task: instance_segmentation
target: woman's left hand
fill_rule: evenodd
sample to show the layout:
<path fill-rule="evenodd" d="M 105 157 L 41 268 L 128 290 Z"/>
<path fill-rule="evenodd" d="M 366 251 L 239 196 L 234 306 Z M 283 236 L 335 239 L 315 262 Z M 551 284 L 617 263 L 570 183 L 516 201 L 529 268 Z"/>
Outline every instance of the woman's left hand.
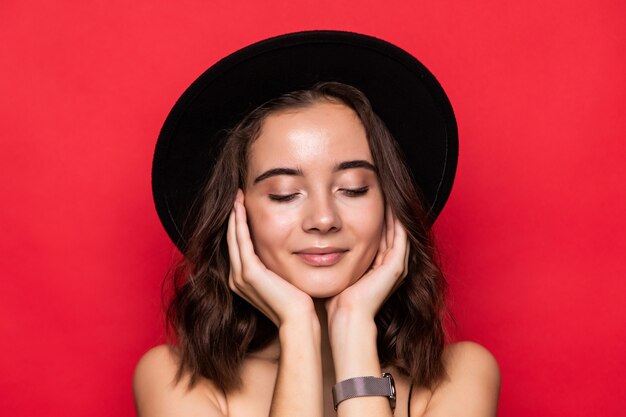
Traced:
<path fill-rule="evenodd" d="M 382 234 L 377 255 L 372 266 L 358 281 L 327 301 L 326 308 L 328 313 L 329 331 L 332 331 L 332 326 L 337 320 L 337 315 L 343 316 L 344 314 L 372 320 L 386 299 L 400 286 L 408 271 L 409 247 L 406 231 L 387 204 L 386 210 L 385 223 Z"/>

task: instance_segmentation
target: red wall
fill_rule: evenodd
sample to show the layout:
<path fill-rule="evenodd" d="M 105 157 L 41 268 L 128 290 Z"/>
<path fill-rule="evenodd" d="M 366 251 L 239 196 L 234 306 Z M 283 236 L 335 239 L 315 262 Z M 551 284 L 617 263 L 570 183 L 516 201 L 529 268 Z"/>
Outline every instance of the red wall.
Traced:
<path fill-rule="evenodd" d="M 460 160 L 453 194 L 437 225 L 451 288 L 450 301 L 458 322 L 457 338 L 479 341 L 497 356 L 503 376 L 500 409 L 501 416 L 557 416 L 622 415 L 626 404 L 626 318 L 625 214 L 626 111 L 626 3 L 620 0 L 558 1 L 319 1 L 74 1 L 56 2 L 3 0 L 0 6 L 0 243 L 0 413 L 9 416 L 133 416 L 131 380 L 134 365 L 143 352 L 163 339 L 159 286 L 174 251 L 156 217 L 150 193 L 150 167 L 154 143 L 166 114 L 185 87 L 215 60 L 252 41 L 290 31 L 319 28 L 351 30 L 371 34 L 398 44 L 419 57 L 439 77 L 454 105 L 460 129 Z"/>

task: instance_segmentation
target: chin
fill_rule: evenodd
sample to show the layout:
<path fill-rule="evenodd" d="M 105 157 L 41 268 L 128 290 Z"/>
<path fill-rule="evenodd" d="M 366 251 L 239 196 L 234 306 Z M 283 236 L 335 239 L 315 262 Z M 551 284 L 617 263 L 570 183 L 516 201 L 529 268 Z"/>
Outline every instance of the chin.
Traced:
<path fill-rule="evenodd" d="M 338 278 L 336 274 L 314 274 L 310 275 L 304 274 L 300 274 L 298 278 L 290 281 L 293 285 L 313 298 L 321 299 L 325 298 L 329 298 L 337 295 L 350 286 L 351 283 L 349 279 Z"/>
<path fill-rule="evenodd" d="M 331 298 L 337 295 L 343 291 L 343 289 L 337 290 L 331 290 L 315 288 L 316 289 L 308 290 L 302 290 L 305 292 L 311 297 L 315 299 L 324 299 Z"/>

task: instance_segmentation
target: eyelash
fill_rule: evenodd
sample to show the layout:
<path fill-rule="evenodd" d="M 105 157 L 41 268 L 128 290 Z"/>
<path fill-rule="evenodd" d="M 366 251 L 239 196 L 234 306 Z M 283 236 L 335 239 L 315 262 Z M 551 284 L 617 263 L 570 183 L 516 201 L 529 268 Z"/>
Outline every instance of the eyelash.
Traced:
<path fill-rule="evenodd" d="M 295 196 L 295 194 L 285 195 L 276 195 L 270 194 L 269 196 L 270 200 L 272 200 L 278 202 L 286 202 L 292 200 Z"/>
<path fill-rule="evenodd" d="M 357 197 L 365 194 L 369 191 L 369 187 L 365 186 L 357 189 L 342 189 L 348 196 L 353 197 Z M 297 195 L 296 194 L 280 195 L 270 194 L 269 197 L 271 200 L 279 202 L 286 202 L 291 201 Z"/>
<path fill-rule="evenodd" d="M 360 188 L 354 189 L 342 189 L 350 196 L 355 197 L 366 194 L 368 192 L 369 188 L 368 186 L 365 186 Z"/>

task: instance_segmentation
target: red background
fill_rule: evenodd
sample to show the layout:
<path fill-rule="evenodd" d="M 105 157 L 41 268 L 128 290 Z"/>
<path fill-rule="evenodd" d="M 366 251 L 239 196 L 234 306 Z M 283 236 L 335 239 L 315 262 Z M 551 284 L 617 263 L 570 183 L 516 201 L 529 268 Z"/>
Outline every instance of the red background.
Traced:
<path fill-rule="evenodd" d="M 280 33 L 306 29 L 342 29 L 366 33 L 391 41 L 416 55 L 442 82 L 456 110 L 460 133 L 460 157 L 455 187 L 437 226 L 451 289 L 450 302 L 458 322 L 455 338 L 474 340 L 486 346 L 499 360 L 503 377 L 500 416 L 556 416 L 623 415 L 626 404 L 626 335 L 625 196 L 626 4 L 623 0 L 569 1 L 328 1 L 72 1 L 56 2 L 3 0 L 0 4 L 0 224 L 2 236 L 0 250 L 0 413 L 9 416 L 133 416 L 131 381 L 134 365 L 145 350 L 163 340 L 159 288 L 174 251 L 158 221 L 151 198 L 150 170 L 153 147 L 164 117 L 186 86 L 217 59 L 251 42 Z"/>

